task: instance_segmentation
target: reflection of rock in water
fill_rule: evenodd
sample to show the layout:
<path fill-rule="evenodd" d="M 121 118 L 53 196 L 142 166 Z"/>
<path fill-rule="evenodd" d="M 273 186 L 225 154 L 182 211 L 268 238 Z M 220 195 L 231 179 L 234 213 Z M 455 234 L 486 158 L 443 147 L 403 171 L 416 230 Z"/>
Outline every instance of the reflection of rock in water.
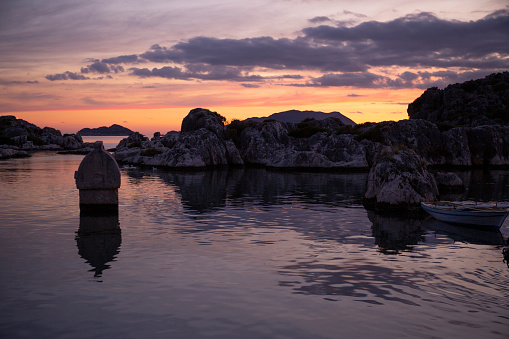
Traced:
<path fill-rule="evenodd" d="M 419 242 L 424 241 L 424 233 L 421 229 L 423 219 L 385 215 L 380 215 L 370 211 L 368 213 L 368 217 L 373 224 L 372 229 L 373 235 L 375 238 L 375 242 L 379 247 L 381 253 L 388 254 L 397 254 L 403 251 L 411 251 L 413 245 L 417 245 Z"/>
<path fill-rule="evenodd" d="M 76 239 L 78 250 L 78 254 L 90 264 L 93 268 L 91 271 L 95 272 L 94 277 L 101 277 L 103 270 L 110 268 L 109 262 L 113 261 L 118 254 L 121 241 L 121 232 L 118 220 L 118 213 L 104 212 L 86 213 L 81 211 L 80 218 L 80 225 L 76 235 Z"/>
<path fill-rule="evenodd" d="M 260 204 L 267 205 L 275 205 L 284 203 L 288 196 L 306 203 L 322 203 L 338 205 L 344 205 L 359 204 L 365 192 L 367 173 L 298 172 L 273 171 L 264 169 L 247 168 L 243 169 L 232 169 L 184 172 L 158 172 L 161 179 L 177 188 L 182 197 L 182 204 L 191 210 L 202 213 L 226 206 L 228 200 L 235 204 L 251 203 L 255 201 Z"/>
<path fill-rule="evenodd" d="M 476 170 L 460 171 L 455 172 L 462 180 L 466 188 L 466 190 L 462 193 L 453 193 L 441 194 L 440 200 L 445 200 L 462 201 L 466 200 L 481 201 L 509 201 L 509 171 L 505 170 L 501 170 L 475 169 Z"/>
<path fill-rule="evenodd" d="M 160 177 L 166 182 L 176 186 L 182 197 L 182 203 L 185 207 L 198 212 L 203 213 L 226 206 L 227 195 L 237 183 L 242 174 L 242 170 L 235 170 L 219 169 L 214 170 L 183 172 L 160 172 Z"/>

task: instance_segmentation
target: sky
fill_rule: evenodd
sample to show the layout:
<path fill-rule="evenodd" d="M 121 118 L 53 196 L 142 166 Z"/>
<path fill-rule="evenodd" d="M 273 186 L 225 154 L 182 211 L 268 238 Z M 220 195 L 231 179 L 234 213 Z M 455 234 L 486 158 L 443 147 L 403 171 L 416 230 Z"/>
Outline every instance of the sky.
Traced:
<path fill-rule="evenodd" d="M 188 1 L 166 0 L 0 0 L 0 115 L 13 115 L 42 127 L 49 126 L 72 134 L 85 127 L 91 128 L 118 124 L 150 136 L 157 131 L 163 133 L 180 129 L 181 122 L 191 109 L 201 107 L 218 112 L 229 120 L 268 115 L 292 109 L 331 112 L 337 110 L 357 123 L 407 119 L 406 107 L 427 89 L 484 77 L 489 74 L 509 70 L 509 2 L 505 0 L 418 1 L 406 0 L 198 0 Z"/>

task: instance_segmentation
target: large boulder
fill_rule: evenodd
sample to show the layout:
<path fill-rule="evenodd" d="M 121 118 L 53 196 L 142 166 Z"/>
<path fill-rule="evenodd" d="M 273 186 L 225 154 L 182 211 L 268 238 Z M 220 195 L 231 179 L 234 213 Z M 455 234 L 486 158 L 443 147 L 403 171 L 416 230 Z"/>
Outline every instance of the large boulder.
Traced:
<path fill-rule="evenodd" d="M 410 149 L 396 150 L 389 148 L 386 151 L 381 153 L 376 162 L 370 170 L 368 177 L 368 186 L 367 191 L 364 197 L 364 204 L 368 207 L 374 207 L 378 210 L 411 210 L 419 208 L 420 202 L 425 201 L 433 201 L 437 199 L 438 195 L 438 189 L 435 179 L 432 174 L 428 172 L 427 168 L 423 159 Z"/>
<path fill-rule="evenodd" d="M 225 135 L 224 126 L 225 118 L 217 113 L 211 111 L 207 109 L 199 108 L 191 110 L 189 114 L 183 119 L 181 127 L 181 132 L 192 132 L 204 128 L 212 132 L 222 139 Z"/>

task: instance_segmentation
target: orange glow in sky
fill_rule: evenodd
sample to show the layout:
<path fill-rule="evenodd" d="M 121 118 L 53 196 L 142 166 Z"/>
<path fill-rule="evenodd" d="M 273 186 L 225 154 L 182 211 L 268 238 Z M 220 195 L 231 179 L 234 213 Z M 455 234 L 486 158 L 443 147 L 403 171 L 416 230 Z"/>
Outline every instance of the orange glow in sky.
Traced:
<path fill-rule="evenodd" d="M 291 109 L 329 112 L 338 111 L 357 123 L 407 119 L 406 107 L 431 86 L 441 87 L 509 69 L 509 56 L 505 47 L 509 38 L 509 7 L 504 0 L 485 0 L 404 2 L 396 1 L 287 1 L 255 0 L 247 2 L 234 2 L 227 0 L 200 0 L 189 2 L 150 0 L 126 3 L 120 0 L 79 2 L 72 6 L 61 6 L 52 2 L 25 0 L 0 4 L 0 51 L 0 115 L 13 115 L 42 127 L 54 127 L 65 133 L 74 133 L 85 127 L 93 128 L 118 124 L 147 135 L 179 129 L 183 119 L 191 109 L 202 107 L 218 112 L 229 120 L 264 116 Z"/>

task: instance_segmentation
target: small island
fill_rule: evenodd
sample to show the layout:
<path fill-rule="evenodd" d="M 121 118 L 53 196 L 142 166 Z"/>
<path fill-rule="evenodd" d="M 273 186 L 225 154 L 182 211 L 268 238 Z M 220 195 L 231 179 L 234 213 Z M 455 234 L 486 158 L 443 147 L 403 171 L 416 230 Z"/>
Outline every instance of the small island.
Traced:
<path fill-rule="evenodd" d="M 85 136 L 127 136 L 134 132 L 127 128 L 117 124 L 114 124 L 108 127 L 104 126 L 96 128 L 84 128 L 77 132 L 78 135 Z"/>

